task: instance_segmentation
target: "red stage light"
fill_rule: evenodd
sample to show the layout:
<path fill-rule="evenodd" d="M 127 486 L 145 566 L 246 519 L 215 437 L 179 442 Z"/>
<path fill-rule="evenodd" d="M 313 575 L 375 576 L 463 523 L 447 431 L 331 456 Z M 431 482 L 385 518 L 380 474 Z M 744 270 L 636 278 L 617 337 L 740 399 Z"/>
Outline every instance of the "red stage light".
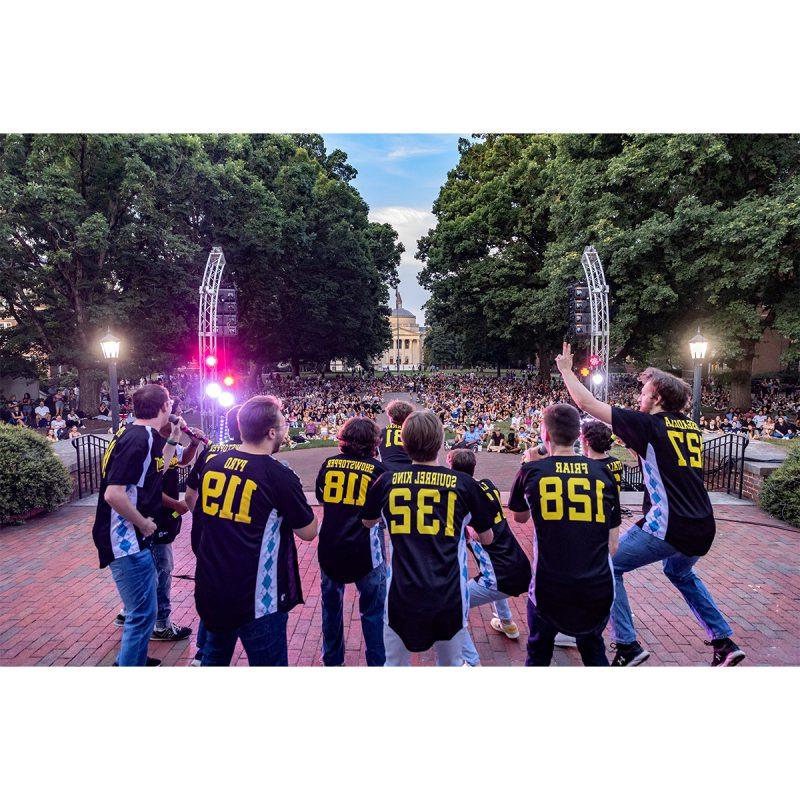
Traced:
<path fill-rule="evenodd" d="M 593 369 L 598 368 L 601 364 L 601 359 L 599 355 L 594 354 L 589 357 L 589 366 Z"/>
<path fill-rule="evenodd" d="M 232 375 L 227 375 L 223 378 L 223 382 L 226 387 L 231 387 L 235 384 L 235 380 Z"/>
<path fill-rule="evenodd" d="M 208 355 L 205 359 L 206 366 L 211 367 L 215 367 L 218 362 L 217 357 L 213 355 Z"/>

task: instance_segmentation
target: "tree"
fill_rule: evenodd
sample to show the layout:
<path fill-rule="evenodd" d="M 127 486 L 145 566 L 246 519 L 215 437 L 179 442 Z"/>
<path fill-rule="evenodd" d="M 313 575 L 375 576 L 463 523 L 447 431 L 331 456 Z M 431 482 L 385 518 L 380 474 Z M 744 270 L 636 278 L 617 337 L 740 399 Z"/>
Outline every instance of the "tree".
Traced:
<path fill-rule="evenodd" d="M 552 136 L 490 134 L 475 143 L 460 140 L 460 162 L 448 176 L 433 209 L 438 219 L 437 227 L 419 241 L 418 257 L 427 264 L 420 274 L 420 282 L 432 292 L 426 308 L 429 319 L 446 335 L 461 337 L 466 363 L 507 363 L 511 360 L 532 360 L 538 355 L 541 364 L 550 364 L 551 354 L 560 335 L 556 309 L 537 301 L 538 294 L 546 288 L 542 270 L 548 241 L 552 238 L 549 231 L 549 207 L 546 201 L 547 167 L 553 152 Z M 546 377 L 550 370 L 540 371 Z"/>
<path fill-rule="evenodd" d="M 0 139 L 0 298 L 19 326 L 13 332 L 14 342 L 33 342 L 52 364 L 71 364 L 78 368 L 82 403 L 89 413 L 97 409 L 99 339 L 106 325 L 130 332 L 125 341 L 133 358 L 148 352 L 158 352 L 168 359 L 187 330 L 186 290 L 196 246 L 170 210 L 186 184 L 165 166 L 171 163 L 183 167 L 187 159 L 175 157 L 175 136 L 9 135 Z"/>

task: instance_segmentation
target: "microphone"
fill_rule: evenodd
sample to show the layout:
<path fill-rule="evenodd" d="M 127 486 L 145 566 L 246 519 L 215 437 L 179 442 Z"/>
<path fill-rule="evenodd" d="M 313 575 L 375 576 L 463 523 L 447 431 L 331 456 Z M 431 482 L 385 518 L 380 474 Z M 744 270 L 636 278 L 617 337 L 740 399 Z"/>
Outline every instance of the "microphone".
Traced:
<path fill-rule="evenodd" d="M 209 440 L 207 437 L 195 434 L 185 425 L 181 425 L 180 429 L 189 436 L 193 440 L 201 442 L 205 445 L 209 445 Z M 176 424 L 180 418 L 176 415 L 170 414 L 169 421 L 172 424 Z"/>

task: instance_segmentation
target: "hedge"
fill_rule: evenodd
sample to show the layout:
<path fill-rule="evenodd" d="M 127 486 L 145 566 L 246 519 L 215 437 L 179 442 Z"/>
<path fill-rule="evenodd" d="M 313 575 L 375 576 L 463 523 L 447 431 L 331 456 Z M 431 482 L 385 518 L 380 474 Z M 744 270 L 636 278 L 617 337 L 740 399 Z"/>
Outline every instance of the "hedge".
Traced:
<path fill-rule="evenodd" d="M 34 431 L 22 427 L 0 424 L 0 525 L 13 522 L 36 510 L 49 511 L 55 509 L 71 495 L 72 482 L 68 471 L 53 451 L 49 441 Z"/>
<path fill-rule="evenodd" d="M 764 480 L 760 496 L 760 505 L 766 511 L 779 519 L 800 527 L 800 445 L 794 445 L 790 450 L 784 463 Z"/>

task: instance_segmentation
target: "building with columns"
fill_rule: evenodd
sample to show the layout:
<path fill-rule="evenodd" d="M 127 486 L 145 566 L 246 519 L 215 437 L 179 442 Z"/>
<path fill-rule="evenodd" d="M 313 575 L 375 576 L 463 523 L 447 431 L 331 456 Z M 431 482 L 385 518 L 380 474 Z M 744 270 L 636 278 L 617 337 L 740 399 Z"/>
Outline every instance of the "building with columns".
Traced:
<path fill-rule="evenodd" d="M 402 307 L 402 301 L 398 291 L 396 291 L 396 303 L 389 320 L 392 336 L 392 346 L 374 361 L 375 369 L 387 366 L 397 369 L 398 359 L 401 370 L 417 369 L 424 362 L 423 351 L 425 327 L 418 325 L 415 315 L 410 311 Z"/>

